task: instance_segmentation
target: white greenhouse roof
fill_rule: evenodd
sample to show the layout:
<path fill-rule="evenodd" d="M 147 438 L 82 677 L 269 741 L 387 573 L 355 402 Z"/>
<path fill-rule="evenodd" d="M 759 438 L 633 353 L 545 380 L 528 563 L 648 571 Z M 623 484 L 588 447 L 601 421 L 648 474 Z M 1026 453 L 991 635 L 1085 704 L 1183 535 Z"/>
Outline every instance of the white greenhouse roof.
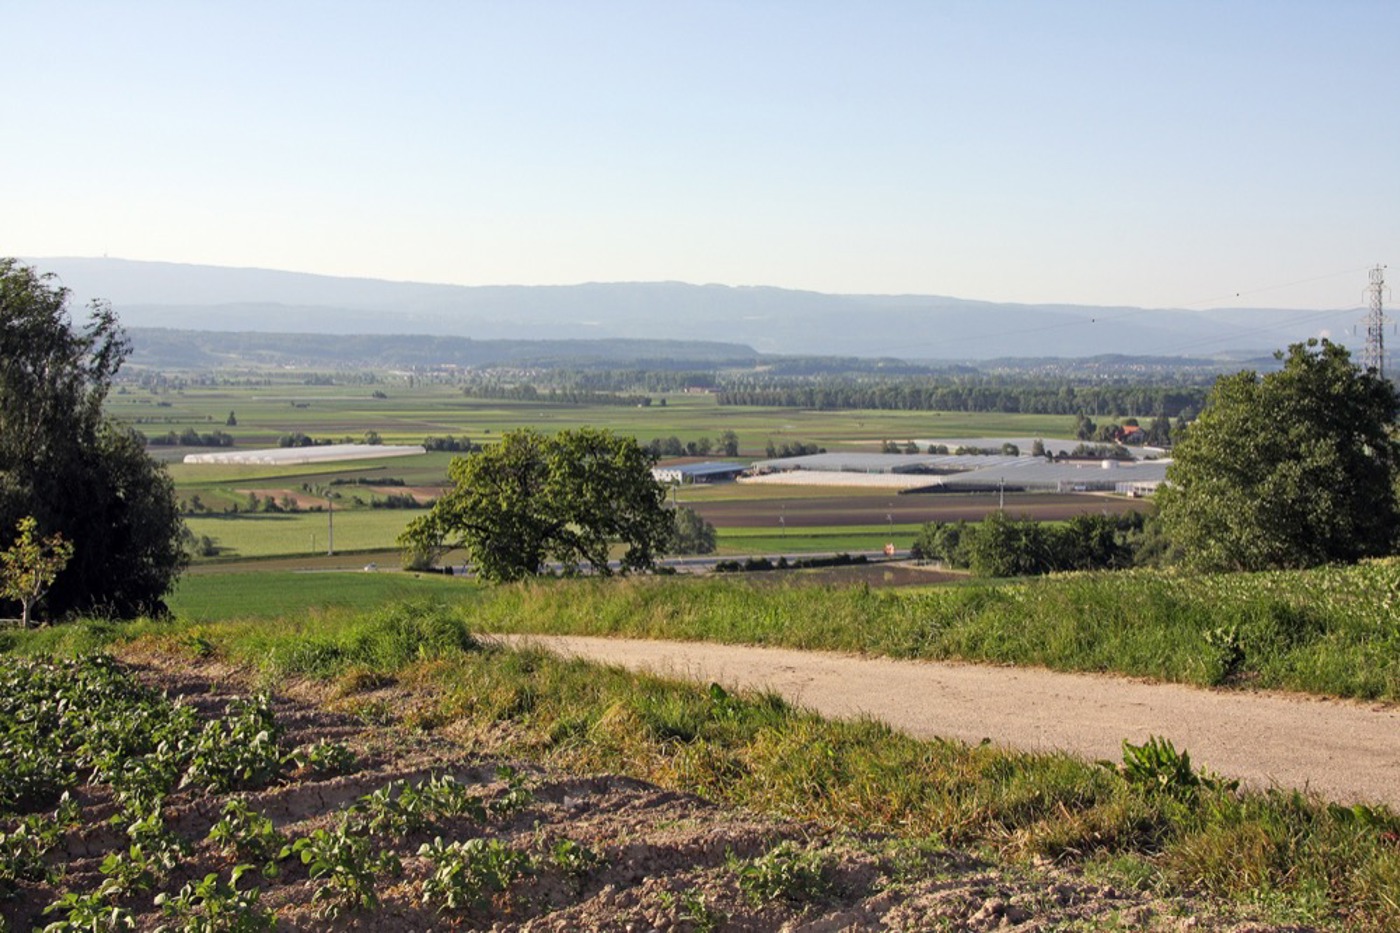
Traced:
<path fill-rule="evenodd" d="M 423 447 L 416 445 L 336 444 L 298 447 L 282 447 L 252 450 L 189 454 L 182 461 L 187 464 L 290 465 L 387 458 L 416 455 L 427 453 Z"/>

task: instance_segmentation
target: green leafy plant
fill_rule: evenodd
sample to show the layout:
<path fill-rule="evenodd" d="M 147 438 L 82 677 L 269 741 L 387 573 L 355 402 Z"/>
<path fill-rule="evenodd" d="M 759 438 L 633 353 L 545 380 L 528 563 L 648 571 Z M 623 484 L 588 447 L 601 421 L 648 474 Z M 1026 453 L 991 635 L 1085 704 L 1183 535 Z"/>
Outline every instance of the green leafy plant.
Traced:
<path fill-rule="evenodd" d="M 533 793 L 527 785 L 527 778 L 515 768 L 507 765 L 497 767 L 496 777 L 506 783 L 506 791 L 489 802 L 488 807 L 488 814 L 495 818 L 504 818 L 530 805 L 534 799 Z"/>
<path fill-rule="evenodd" d="M 277 872 L 276 857 L 285 845 L 286 839 L 276 829 L 271 819 L 252 810 L 244 800 L 236 798 L 227 802 L 222 811 L 221 819 L 210 828 L 207 838 L 215 847 L 235 857 L 260 862 L 265 876 L 274 876 Z"/>
<path fill-rule="evenodd" d="M 282 767 L 282 758 L 277 742 L 280 733 L 271 710 L 270 698 L 264 694 L 248 700 L 239 700 L 230 704 L 223 719 L 207 722 L 190 749 L 190 763 L 182 784 L 186 786 L 202 786 L 210 793 L 262 786 L 277 777 Z"/>
<path fill-rule="evenodd" d="M 493 893 L 504 891 L 531 867 L 529 856 L 498 840 L 477 838 L 445 844 L 440 836 L 421 846 L 418 855 L 430 863 L 433 870 L 423 882 L 422 892 L 426 902 L 437 904 L 440 910 L 467 910 L 484 904 Z"/>
<path fill-rule="evenodd" d="M 324 902 L 320 911 L 325 918 L 337 918 L 345 909 L 377 908 L 379 900 L 375 887 L 377 875 L 401 872 L 399 860 L 392 852 L 375 850 L 371 839 L 353 831 L 347 821 L 343 821 L 333 830 L 317 829 L 309 836 L 300 838 L 282 850 L 281 857 L 295 854 L 309 870 L 310 876 L 323 882 L 314 895 L 315 902 Z"/>
<path fill-rule="evenodd" d="M 9 832 L 0 832 L 0 897 L 9 896 L 18 881 L 41 881 L 52 877 L 55 873 L 44 858 L 59 844 L 66 829 L 76 822 L 81 810 L 68 794 L 63 794 L 56 810 L 49 814 L 32 814 L 18 821 Z"/>
<path fill-rule="evenodd" d="M 815 900 L 830 893 L 831 885 L 826 876 L 826 865 L 818 853 L 800 850 L 791 841 L 785 841 L 759 858 L 736 865 L 740 888 L 755 906 L 779 898 L 792 902 Z"/>
<path fill-rule="evenodd" d="M 602 857 L 586 846 L 571 839 L 564 838 L 555 842 L 549 849 L 546 862 L 556 868 L 577 885 L 590 872 L 601 865 L 603 861 Z"/>
<path fill-rule="evenodd" d="M 1188 752 L 1184 750 L 1178 752 L 1170 740 L 1150 735 L 1144 745 L 1134 745 L 1124 740 L 1121 773 L 1130 784 L 1142 787 L 1150 793 L 1159 793 L 1183 799 L 1193 796 L 1198 788 L 1235 790 L 1238 782 L 1226 782 L 1213 775 L 1193 770 Z"/>
<path fill-rule="evenodd" d="M 300 746 L 295 749 L 284 758 L 284 762 L 315 777 L 326 777 L 347 774 L 354 770 L 357 760 L 354 752 L 343 744 L 321 739 L 315 742 Z"/>
<path fill-rule="evenodd" d="M 272 912 L 260 906 L 260 891 L 256 888 L 239 889 L 238 883 L 245 874 L 256 869 L 254 865 L 240 864 L 233 868 L 228 882 L 222 881 L 217 873 L 209 873 L 199 881 L 186 883 L 177 894 L 158 894 L 154 901 L 164 914 L 176 921 L 176 926 L 158 926 L 157 933 L 262 933 L 275 929 L 275 918 Z"/>
<path fill-rule="evenodd" d="M 678 892 L 662 891 L 659 895 L 662 905 L 668 909 L 678 909 L 679 919 L 690 924 L 697 933 L 712 933 L 719 928 L 726 918 L 724 913 L 709 905 L 706 896 L 698 888 L 691 888 Z"/>
<path fill-rule="evenodd" d="M 42 933 L 100 933 L 136 929 L 135 920 L 131 912 L 125 908 L 107 904 L 105 891 L 100 890 L 83 894 L 68 892 L 44 909 L 44 915 L 63 913 L 65 918 L 43 926 Z"/>

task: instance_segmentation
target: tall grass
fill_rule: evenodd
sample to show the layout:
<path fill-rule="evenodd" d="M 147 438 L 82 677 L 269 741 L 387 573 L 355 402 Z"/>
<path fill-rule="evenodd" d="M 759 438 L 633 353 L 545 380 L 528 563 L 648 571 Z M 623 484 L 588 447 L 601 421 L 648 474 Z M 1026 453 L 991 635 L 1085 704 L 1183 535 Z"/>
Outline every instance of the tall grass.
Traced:
<path fill-rule="evenodd" d="M 873 653 L 903 658 L 956 659 L 1041 666 L 1070 671 L 1105 671 L 1199 685 L 1239 684 L 1370 699 L 1400 700 L 1400 560 L 1392 559 L 1309 571 L 1191 577 L 1145 572 L 1064 575 L 1012 584 L 974 583 L 909 591 L 882 591 L 864 587 L 754 586 L 742 580 L 662 579 L 540 581 L 486 590 L 473 608 L 474 624 L 491 631 L 609 635 L 714 641 Z"/>

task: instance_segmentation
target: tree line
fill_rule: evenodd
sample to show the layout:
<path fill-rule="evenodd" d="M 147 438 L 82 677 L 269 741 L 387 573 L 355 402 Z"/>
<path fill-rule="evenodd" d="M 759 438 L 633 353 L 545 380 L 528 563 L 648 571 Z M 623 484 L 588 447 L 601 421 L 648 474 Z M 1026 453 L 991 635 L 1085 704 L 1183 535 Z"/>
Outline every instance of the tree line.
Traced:
<path fill-rule="evenodd" d="M 577 388 L 549 388 L 542 391 L 530 382 L 509 383 L 490 381 L 473 381 L 462 387 L 462 393 L 468 397 L 484 399 L 599 406 L 650 407 L 653 401 L 650 396 L 632 393 L 626 394 Z"/>
<path fill-rule="evenodd" d="M 1202 408 L 1209 390 L 1206 386 L 1106 385 L 1077 386 L 1072 382 L 1046 383 L 1002 380 L 984 377 L 946 379 L 914 378 L 874 381 L 841 378 L 812 381 L 745 377 L 726 381 L 716 394 L 719 405 L 781 407 L 827 410 L 853 409 L 982 412 L 1123 417 L 1133 415 L 1191 419 Z"/>
<path fill-rule="evenodd" d="M 1157 539 L 1146 528 L 1146 520 L 1140 512 L 1116 516 L 1078 515 L 1059 525 L 993 511 L 979 523 L 957 522 L 924 524 L 911 550 L 915 558 L 939 560 L 948 567 L 970 569 L 975 575 L 997 577 L 1027 576 L 1066 571 L 1122 569 L 1155 559 L 1161 550 Z"/>

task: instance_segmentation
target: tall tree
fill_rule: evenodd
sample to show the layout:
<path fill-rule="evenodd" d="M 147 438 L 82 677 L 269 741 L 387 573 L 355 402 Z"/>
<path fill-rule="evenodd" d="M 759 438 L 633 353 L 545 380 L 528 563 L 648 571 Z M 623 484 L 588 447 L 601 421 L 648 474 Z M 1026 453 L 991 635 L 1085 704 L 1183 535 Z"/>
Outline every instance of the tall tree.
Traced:
<path fill-rule="evenodd" d="M 399 542 L 415 554 L 433 554 L 461 546 L 483 580 L 510 581 L 541 572 L 551 560 L 570 573 L 585 564 L 600 576 L 610 574 L 609 557 L 614 542 L 625 546 L 619 559 L 623 571 L 651 569 L 672 535 L 672 517 L 665 507 L 665 491 L 650 475 L 651 459 L 635 440 L 584 427 L 550 437 L 528 429 L 506 433 L 499 443 L 465 457 L 454 458 L 448 472 L 454 486 L 404 532 Z"/>
<path fill-rule="evenodd" d="M 111 382 L 130 350 L 114 314 L 106 304 L 94 304 L 85 329 L 75 329 L 67 312 L 67 290 L 13 259 L 0 259 L 0 534 L 8 535 L 23 516 L 34 516 L 39 527 L 58 534 L 73 545 L 73 556 L 46 596 L 49 609 L 55 615 L 89 610 L 122 617 L 164 611 L 163 598 L 187 560 L 181 541 L 183 531 L 171 482 L 161 466 L 150 459 L 136 433 L 107 419 L 101 410 Z"/>
<path fill-rule="evenodd" d="M 1205 570 L 1249 570 L 1302 567 L 1392 553 L 1400 514 L 1395 483 L 1400 450 L 1394 435 L 1400 402 L 1393 385 L 1353 364 L 1346 349 L 1325 340 L 1290 346 L 1281 371 L 1261 376 L 1249 370 L 1219 379 L 1202 413 L 1177 444 L 1167 475 L 1170 484 L 1158 493 L 1160 515 L 1167 536 L 1189 566 Z"/>

